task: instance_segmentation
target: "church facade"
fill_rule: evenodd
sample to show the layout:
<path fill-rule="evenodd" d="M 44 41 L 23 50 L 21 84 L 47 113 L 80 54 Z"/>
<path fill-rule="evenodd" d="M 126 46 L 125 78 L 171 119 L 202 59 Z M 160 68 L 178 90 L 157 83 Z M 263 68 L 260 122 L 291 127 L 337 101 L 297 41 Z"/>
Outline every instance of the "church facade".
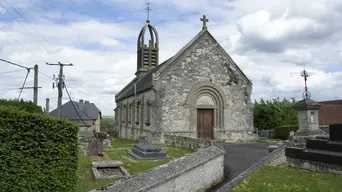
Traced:
<path fill-rule="evenodd" d="M 204 22 L 202 29 L 197 35 L 172 57 L 159 64 L 159 38 L 156 28 L 152 26 L 148 20 L 139 35 L 137 46 L 137 70 L 135 78 L 119 92 L 115 95 L 116 105 L 115 113 L 116 127 L 120 137 L 125 138 L 137 139 L 141 136 L 147 136 L 152 143 L 164 143 L 164 134 L 170 134 L 190 137 L 228 141 L 250 140 L 254 138 L 253 129 L 253 104 L 251 103 L 252 83 L 210 33 L 205 24 L 208 20 L 204 17 L 200 20 Z M 145 32 L 150 36 L 149 43 L 144 40 Z"/>

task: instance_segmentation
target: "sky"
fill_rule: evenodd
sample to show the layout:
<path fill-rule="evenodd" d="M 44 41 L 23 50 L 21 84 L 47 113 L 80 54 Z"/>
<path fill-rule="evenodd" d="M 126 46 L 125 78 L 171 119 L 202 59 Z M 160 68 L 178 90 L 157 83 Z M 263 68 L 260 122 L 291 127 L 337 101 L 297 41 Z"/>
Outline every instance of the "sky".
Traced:
<path fill-rule="evenodd" d="M 304 82 L 300 74 L 304 68 L 310 75 L 307 83 L 313 99 L 318 101 L 327 100 L 342 99 L 342 0 L 257 0 L 219 0 L 150 0 L 150 23 L 158 29 L 160 44 L 160 63 L 172 56 L 197 34 L 203 25 L 200 19 L 205 14 L 209 20 L 206 27 L 253 83 L 252 100 L 293 97 L 300 100 L 304 87 Z M 47 65 L 46 63 L 71 63 L 74 65 L 64 67 L 65 82 L 72 99 L 76 101 L 83 99 L 95 103 L 104 115 L 114 115 L 115 102 L 114 95 L 135 77 L 136 65 L 136 44 L 139 33 L 147 18 L 146 0 L 103 0 L 0 0 L 0 58 L 28 67 L 39 66 L 39 83 L 38 104 L 45 108 L 45 99 L 50 97 L 50 111 L 57 107 L 57 88 L 53 89 L 53 75 L 58 75 L 60 67 Z M 0 61 L 0 98 L 18 98 L 27 70 Z M 24 100 L 33 100 L 33 89 L 23 89 L 21 96 Z M 33 71 L 30 71 L 25 85 L 33 87 Z M 63 104 L 69 100 L 64 89 Z"/>

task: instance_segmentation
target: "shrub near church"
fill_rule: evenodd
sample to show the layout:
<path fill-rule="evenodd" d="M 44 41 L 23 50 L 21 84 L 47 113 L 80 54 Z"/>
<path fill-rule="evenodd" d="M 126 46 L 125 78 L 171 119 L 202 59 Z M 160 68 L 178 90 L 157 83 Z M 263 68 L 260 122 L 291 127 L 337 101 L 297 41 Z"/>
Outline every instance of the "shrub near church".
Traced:
<path fill-rule="evenodd" d="M 77 181 L 77 133 L 79 128 L 71 122 L 50 117 L 44 114 L 32 113 L 4 106 L 0 106 L 0 177 L 0 191 L 13 192 L 23 191 L 27 192 L 50 191 L 73 191 Z"/>

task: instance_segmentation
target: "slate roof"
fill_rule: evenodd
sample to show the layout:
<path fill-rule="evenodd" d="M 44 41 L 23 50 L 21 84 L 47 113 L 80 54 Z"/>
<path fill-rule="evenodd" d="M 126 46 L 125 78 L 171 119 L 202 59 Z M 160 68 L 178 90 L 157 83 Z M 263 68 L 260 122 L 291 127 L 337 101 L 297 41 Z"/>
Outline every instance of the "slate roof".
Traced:
<path fill-rule="evenodd" d="M 334 100 L 330 101 L 325 101 L 319 102 L 321 105 L 318 115 L 320 125 L 327 125 L 337 123 L 342 123 L 342 100 Z"/>
<path fill-rule="evenodd" d="M 80 119 L 87 120 L 96 120 L 98 117 L 99 112 L 100 114 L 101 119 L 102 117 L 101 112 L 94 103 L 85 103 L 84 101 L 82 109 L 81 108 L 79 102 L 73 101 L 69 101 L 62 105 L 62 109 L 61 116 L 63 118 L 74 120 L 82 120 Z M 58 108 L 55 109 L 48 114 L 51 116 L 58 116 Z M 74 108 L 72 104 L 74 104 L 75 108 Z M 75 110 L 76 107 L 77 112 Z"/>
<path fill-rule="evenodd" d="M 137 78 L 135 78 L 118 93 L 115 99 L 117 100 L 117 101 L 134 95 L 134 85 L 136 82 L 136 93 L 144 92 L 144 91 L 148 90 L 153 86 L 152 81 L 152 74 L 159 70 L 166 62 L 167 62 L 172 58 L 169 58 L 169 59 L 158 65 L 149 71 L 146 75 L 139 79 Z"/>
<path fill-rule="evenodd" d="M 214 43 L 216 43 L 218 49 L 222 51 L 232 64 L 234 64 L 237 69 L 246 80 L 249 84 L 252 84 L 251 80 L 246 77 L 245 75 L 226 52 L 219 44 L 215 39 L 210 33 L 208 30 L 202 30 L 194 37 L 182 48 L 173 56 L 170 58 L 149 71 L 145 76 L 139 79 L 135 77 L 130 83 L 123 88 L 120 92 L 115 95 L 115 100 L 118 101 L 134 95 L 134 85 L 136 82 L 136 91 L 137 93 L 146 91 L 152 88 L 153 84 L 152 78 L 152 74 L 157 72 L 159 70 L 164 71 L 170 66 L 179 58 L 189 49 L 194 45 L 195 45 L 197 41 L 201 39 L 201 38 L 204 34 L 208 34 L 214 41 Z"/>

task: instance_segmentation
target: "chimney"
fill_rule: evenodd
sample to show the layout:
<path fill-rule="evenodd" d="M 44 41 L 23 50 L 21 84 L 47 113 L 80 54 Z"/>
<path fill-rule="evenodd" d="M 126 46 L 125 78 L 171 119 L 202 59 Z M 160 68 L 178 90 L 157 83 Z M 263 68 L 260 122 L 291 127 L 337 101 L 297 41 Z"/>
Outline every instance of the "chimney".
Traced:
<path fill-rule="evenodd" d="M 87 100 L 85 100 L 85 103 L 89 104 L 89 101 Z"/>
<path fill-rule="evenodd" d="M 46 105 L 45 110 L 46 114 L 49 114 L 49 98 L 46 98 Z"/>
<path fill-rule="evenodd" d="M 79 101 L 79 106 L 82 111 L 83 108 L 83 101 L 85 100 L 81 99 Z"/>

